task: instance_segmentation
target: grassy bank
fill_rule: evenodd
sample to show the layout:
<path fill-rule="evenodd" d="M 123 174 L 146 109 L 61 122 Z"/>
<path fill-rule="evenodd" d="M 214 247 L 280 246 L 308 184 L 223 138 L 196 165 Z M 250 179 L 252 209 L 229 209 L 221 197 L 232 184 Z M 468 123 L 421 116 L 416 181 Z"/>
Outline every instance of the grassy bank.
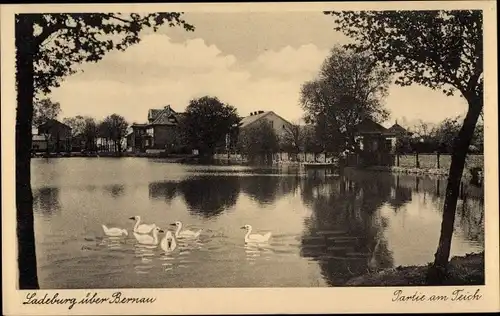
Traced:
<path fill-rule="evenodd" d="M 354 278 L 348 281 L 345 285 L 352 286 L 422 286 L 427 285 L 425 279 L 428 266 L 411 266 L 401 267 L 401 266 L 394 269 L 388 269 Z M 468 254 L 461 257 L 453 257 L 450 261 L 447 276 L 442 285 L 484 285 L 484 252 Z"/>

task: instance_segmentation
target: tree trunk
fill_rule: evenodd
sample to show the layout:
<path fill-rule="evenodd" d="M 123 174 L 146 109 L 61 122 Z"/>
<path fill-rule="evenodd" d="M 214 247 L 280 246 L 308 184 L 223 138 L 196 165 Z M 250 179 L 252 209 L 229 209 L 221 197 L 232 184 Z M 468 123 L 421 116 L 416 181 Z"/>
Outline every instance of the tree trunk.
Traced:
<path fill-rule="evenodd" d="M 17 228 L 19 284 L 19 289 L 39 289 L 37 273 L 34 227 L 33 206 L 33 199 L 31 187 L 30 160 L 30 154 L 32 143 L 32 133 L 31 128 L 32 124 L 34 91 L 33 78 L 34 71 L 33 60 L 33 25 L 29 15 L 20 15 L 16 17 L 15 36 L 15 42 L 17 49 L 16 55 L 17 89 L 16 134 L 16 206 Z"/>
<path fill-rule="evenodd" d="M 122 148 L 121 143 L 121 139 L 118 139 L 117 142 L 118 156 L 121 156 Z"/>
<path fill-rule="evenodd" d="M 49 136 L 51 136 L 47 133 L 44 133 L 44 135 L 46 146 L 46 157 L 49 157 L 50 152 L 49 141 Z"/>
<path fill-rule="evenodd" d="M 432 285 L 436 285 L 441 284 L 446 274 L 446 270 L 449 258 L 455 219 L 455 214 L 459 193 L 460 185 L 468 149 L 472 139 L 477 121 L 483 106 L 482 96 L 468 97 L 469 109 L 465 118 L 463 125 L 454 141 L 454 145 L 451 164 L 447 183 L 441 228 L 441 232 L 438 247 L 433 265 L 429 268 L 427 276 L 427 282 Z"/>

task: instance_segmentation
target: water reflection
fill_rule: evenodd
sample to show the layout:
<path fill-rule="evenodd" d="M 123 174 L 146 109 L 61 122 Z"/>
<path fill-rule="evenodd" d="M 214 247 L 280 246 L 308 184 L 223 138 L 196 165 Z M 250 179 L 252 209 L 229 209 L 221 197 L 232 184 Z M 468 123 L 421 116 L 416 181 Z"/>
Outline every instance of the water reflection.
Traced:
<path fill-rule="evenodd" d="M 166 182 L 155 182 L 151 183 L 148 185 L 149 189 L 149 197 L 153 199 L 164 199 L 166 203 L 170 203 L 175 196 L 177 195 L 178 189 L 178 183 L 176 182 L 164 181 Z"/>
<path fill-rule="evenodd" d="M 40 213 L 45 216 L 50 216 L 57 212 L 59 212 L 61 207 L 60 204 L 60 189 L 57 187 L 42 187 L 34 190 L 33 199 L 33 205 L 34 211 Z"/>
<path fill-rule="evenodd" d="M 154 266 L 153 261 L 155 254 L 156 246 L 150 246 L 146 245 L 136 244 L 134 247 L 135 258 L 134 265 L 135 272 L 138 274 L 148 274 Z"/>
<path fill-rule="evenodd" d="M 274 203 L 278 198 L 293 192 L 297 189 L 299 182 L 299 176 L 293 173 L 292 175 L 276 176 L 256 175 L 258 176 L 244 177 L 240 178 L 241 191 L 243 192 L 262 205 Z"/>
<path fill-rule="evenodd" d="M 182 195 L 188 207 L 189 212 L 209 218 L 217 216 L 227 209 L 233 207 L 236 203 L 239 193 L 239 182 L 237 177 L 215 176 L 200 176 L 198 177 L 194 177 L 181 181 L 178 185 L 178 190 Z"/>
<path fill-rule="evenodd" d="M 36 221 L 37 237 L 42 286 L 88 288 L 90 284 L 98 288 L 123 287 L 205 287 L 226 286 L 235 287 L 256 286 L 338 286 L 355 276 L 398 265 L 423 264 L 431 260 L 438 239 L 446 179 L 345 170 L 342 175 L 333 175 L 323 170 L 302 171 L 281 169 L 188 166 L 170 165 L 146 165 L 142 167 L 146 178 L 123 172 L 123 182 L 114 180 L 117 184 L 111 186 L 108 177 L 83 181 L 77 172 L 71 177 L 60 177 L 57 183 L 52 183 L 52 178 L 38 175 L 40 188 L 34 190 L 35 215 L 44 216 L 63 209 L 58 216 Z M 140 214 L 146 223 L 155 223 L 164 229 L 174 220 L 181 220 L 188 228 L 204 229 L 198 240 L 178 239 L 176 250 L 166 255 L 158 246 L 154 249 L 138 244 L 133 236 L 118 238 L 102 237 L 101 222 L 129 229 L 134 225 L 128 218 Z M 457 207 L 456 232 L 453 238 L 452 256 L 484 249 L 484 205 L 482 189 L 464 184 Z M 249 223 L 259 231 L 273 231 L 273 236 L 267 245 L 244 244 L 241 225 Z M 131 163 L 126 160 L 108 160 L 105 170 L 113 170 L 114 164 Z M 64 170 L 79 170 L 84 176 L 89 168 L 68 168 Z M 168 213 L 163 203 L 169 203 Z M 92 163 L 103 163 L 96 158 Z M 145 160 L 132 160 L 142 164 Z"/>
<path fill-rule="evenodd" d="M 104 186 L 104 190 L 108 193 L 114 198 L 116 198 L 123 195 L 125 190 L 125 186 L 124 185 L 116 184 L 112 184 L 114 185 L 110 185 Z"/>
<path fill-rule="evenodd" d="M 389 218 L 382 215 L 380 211 L 386 202 L 396 212 L 412 201 L 414 194 L 419 194 L 422 203 L 427 203 L 430 197 L 435 209 L 441 210 L 442 196 L 439 192 L 442 186 L 441 180 L 409 176 L 397 176 L 381 173 L 348 172 L 338 179 L 305 178 L 301 184 L 302 199 L 311 207 L 313 213 L 305 222 L 307 228 L 303 234 L 301 246 L 301 255 L 318 262 L 329 285 L 340 285 L 353 276 L 394 266 L 394 255 L 386 237 L 386 230 L 389 225 Z M 457 220 L 463 232 L 469 240 L 476 240 L 480 243 L 484 243 L 484 217 L 484 209 L 480 203 L 481 199 L 470 198 L 470 194 L 480 196 L 475 188 L 464 186 L 464 192 L 457 214 Z"/>
<path fill-rule="evenodd" d="M 247 243 L 244 247 L 245 255 L 247 262 L 251 265 L 255 264 L 258 260 L 266 260 L 264 261 L 270 260 L 273 253 L 271 246 L 268 244 L 263 244 Z"/>
<path fill-rule="evenodd" d="M 462 232 L 466 235 L 467 239 L 483 244 L 484 242 L 484 208 L 481 201 L 473 198 L 469 198 L 466 194 L 460 206 L 457 209 L 457 221 Z"/>
<path fill-rule="evenodd" d="M 307 224 L 308 228 L 305 232 L 302 241 L 302 255 L 318 261 L 324 276 L 330 286 L 344 284 L 352 275 L 365 273 L 369 269 L 377 269 L 391 266 L 393 261 L 391 254 L 383 237 L 383 229 L 387 225 L 382 217 L 375 214 L 379 207 L 391 198 L 391 190 L 394 179 L 390 174 L 370 174 L 353 172 L 336 179 L 323 180 L 305 178 L 302 184 L 302 198 L 311 206 L 313 214 Z"/>
<path fill-rule="evenodd" d="M 405 187 L 400 185 L 400 176 L 396 174 L 394 184 L 391 189 L 390 197 L 388 201 L 391 206 L 396 213 L 407 204 L 411 202 L 412 196 L 412 192 L 411 188 Z"/>

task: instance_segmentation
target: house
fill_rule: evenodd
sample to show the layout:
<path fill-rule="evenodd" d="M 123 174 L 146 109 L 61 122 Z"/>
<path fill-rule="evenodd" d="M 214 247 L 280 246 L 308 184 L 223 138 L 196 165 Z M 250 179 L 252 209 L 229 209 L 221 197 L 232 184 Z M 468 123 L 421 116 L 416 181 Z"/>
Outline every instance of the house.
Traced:
<path fill-rule="evenodd" d="M 356 156 L 356 164 L 369 165 L 391 165 L 393 164 L 396 141 L 398 135 L 399 135 L 397 131 L 398 127 L 394 126 L 388 129 L 370 119 L 364 119 L 355 127 L 355 141 L 358 143 L 359 151 Z"/>
<path fill-rule="evenodd" d="M 239 129 L 240 133 L 260 123 L 265 121 L 269 122 L 274 131 L 278 138 L 282 138 L 289 131 L 292 124 L 283 118 L 272 111 L 264 111 L 260 110 L 252 112 L 241 120 Z M 279 152 L 265 159 L 277 161 L 283 159 L 283 153 Z M 288 153 L 285 153 L 285 158 L 288 159 Z"/>
<path fill-rule="evenodd" d="M 370 119 L 364 119 L 356 126 L 355 131 L 355 141 L 359 144 L 359 148 L 363 151 L 368 152 L 393 152 L 395 147 L 395 141 L 397 133 L 390 130 L 377 123 Z"/>
<path fill-rule="evenodd" d="M 47 150 L 58 152 L 67 151 L 71 151 L 71 131 L 71 127 L 54 119 L 50 119 L 45 122 L 41 124 L 37 127 L 37 134 L 34 135 L 32 141 L 32 146 L 33 150 Z"/>
<path fill-rule="evenodd" d="M 147 123 L 138 124 L 136 123 L 132 124 L 131 130 L 127 136 L 127 146 L 131 151 L 138 152 L 144 152 L 151 149 L 162 150 L 166 150 L 170 151 L 181 145 L 181 141 L 179 123 L 184 115 L 183 113 L 178 113 L 173 110 L 170 105 L 168 105 L 161 109 L 149 109 L 147 119 L 148 119 Z"/>
<path fill-rule="evenodd" d="M 47 149 L 47 145 L 48 141 L 45 135 L 40 135 L 34 134 L 32 140 L 32 150 L 35 152 L 45 152 Z"/>
<path fill-rule="evenodd" d="M 240 130 L 243 130 L 263 120 L 266 120 L 271 123 L 271 125 L 275 131 L 276 135 L 280 136 L 284 135 L 284 134 L 291 125 L 291 123 L 286 120 L 272 111 L 264 111 L 260 110 L 260 111 L 251 112 L 249 116 L 244 117 L 240 122 Z"/>

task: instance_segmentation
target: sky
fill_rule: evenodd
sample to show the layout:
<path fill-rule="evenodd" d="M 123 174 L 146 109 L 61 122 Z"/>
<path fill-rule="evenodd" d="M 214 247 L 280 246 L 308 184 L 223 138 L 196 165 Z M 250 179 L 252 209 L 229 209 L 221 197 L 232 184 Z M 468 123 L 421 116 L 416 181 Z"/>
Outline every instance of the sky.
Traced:
<path fill-rule="evenodd" d="M 130 122 L 142 123 L 147 120 L 148 109 L 159 108 L 169 105 L 178 112 L 183 112 L 191 99 L 207 95 L 215 96 L 237 108 L 239 116 L 246 116 L 254 110 L 273 111 L 293 123 L 299 123 L 304 114 L 299 103 L 300 87 L 305 82 L 314 78 L 333 45 L 346 43 L 348 39 L 342 34 L 333 30 L 332 18 L 324 15 L 320 12 L 273 12 L 203 13 L 187 12 L 183 18 L 197 29 L 193 32 L 187 32 L 180 28 L 163 27 L 157 32 L 146 31 L 141 37 L 142 41 L 123 52 L 114 51 L 109 53 L 98 63 L 85 64 L 80 67 L 82 71 L 65 79 L 59 88 L 54 89 L 49 97 L 61 104 L 61 118 L 79 115 L 89 115 L 99 120 L 113 113 L 121 114 Z M 437 123 L 447 117 L 464 114 L 466 110 L 466 102 L 458 96 L 448 97 L 440 92 L 421 86 L 400 87 L 392 84 L 384 103 L 392 116 L 383 124 L 387 127 L 395 122 L 410 125 L 419 120 L 432 123 Z"/>

